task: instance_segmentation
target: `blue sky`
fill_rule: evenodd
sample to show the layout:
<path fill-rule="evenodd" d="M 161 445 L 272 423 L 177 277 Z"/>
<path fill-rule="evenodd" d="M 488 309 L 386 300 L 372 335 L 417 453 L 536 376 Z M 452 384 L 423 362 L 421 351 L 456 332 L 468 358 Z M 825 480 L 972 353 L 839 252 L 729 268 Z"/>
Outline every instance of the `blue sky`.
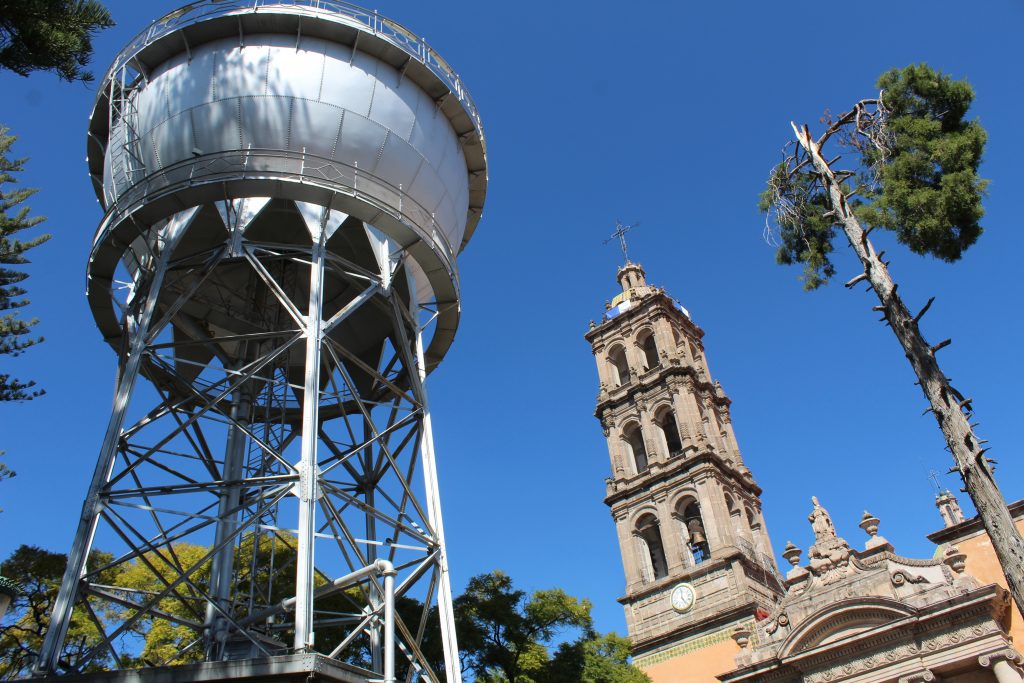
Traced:
<path fill-rule="evenodd" d="M 733 420 L 744 456 L 761 486 L 770 536 L 778 553 L 789 539 L 805 549 L 812 535 L 805 520 L 813 493 L 831 511 L 839 532 L 859 548 L 866 536 L 856 526 L 865 508 L 881 518 L 881 531 L 904 555 L 931 555 L 925 534 L 940 526 L 927 473 L 952 464 L 896 340 L 871 311 L 870 295 L 835 285 L 809 295 L 801 290 L 798 270 L 778 267 L 763 237 L 755 199 L 795 120 L 815 127 L 823 109 L 841 110 L 872 91 L 879 72 L 919 60 L 972 82 L 978 94 L 973 111 L 990 133 L 982 174 L 991 180 L 983 236 L 958 265 L 919 258 L 879 237 L 909 307 L 937 298 L 922 327 L 931 341 L 954 338 L 939 360 L 958 388 L 972 398 L 1006 498 L 1024 498 L 1019 447 L 1022 323 L 1020 261 L 1024 246 L 1018 207 L 1024 95 L 1019 56 L 1024 4 L 1002 0 L 971 11 L 958 2 L 888 2 L 881 17 L 823 3 L 414 3 L 380 0 L 376 8 L 421 34 L 460 72 L 478 104 L 488 137 L 490 188 L 483 221 L 460 261 L 464 297 L 462 324 L 453 349 L 429 381 L 454 587 L 459 592 L 471 575 L 501 567 L 527 590 L 557 586 L 592 600 L 599 629 L 626 631 L 618 598 L 625 585 L 613 525 L 602 499 L 610 467 L 601 428 L 592 415 L 598 385 L 593 359 L 582 335 L 617 290 L 618 248 L 603 244 L 618 220 L 642 223 L 630 239 L 630 255 L 687 307 L 703 330 L 711 369 L 733 400 Z M 67 551 L 109 410 L 116 360 L 94 327 L 83 294 L 87 248 L 101 214 L 85 173 L 85 131 L 94 91 L 40 74 L 25 79 L 3 72 L 0 120 L 20 136 L 14 154 L 31 157 L 21 181 L 41 189 L 31 203 L 55 238 L 35 252 L 28 285 L 45 344 L 0 367 L 48 389 L 39 401 L 0 406 L 0 446 L 19 477 L 0 485 L 0 558 L 24 542 Z M 99 73 L 128 38 L 177 2 L 108 2 L 119 25 L 96 39 L 95 71 Z M 857 272 L 853 254 L 843 245 L 835 255 L 842 283 Z M 958 491 L 959 481 L 942 474 L 943 485 Z"/>

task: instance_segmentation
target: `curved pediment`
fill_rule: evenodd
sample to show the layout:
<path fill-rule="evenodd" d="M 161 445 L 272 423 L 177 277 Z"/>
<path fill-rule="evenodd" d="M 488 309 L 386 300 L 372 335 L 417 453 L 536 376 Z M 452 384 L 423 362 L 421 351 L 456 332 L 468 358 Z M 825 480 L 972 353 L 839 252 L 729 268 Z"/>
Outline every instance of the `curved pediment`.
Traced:
<path fill-rule="evenodd" d="M 886 624 L 913 615 L 914 610 L 897 601 L 884 598 L 871 597 L 844 600 L 831 604 L 815 613 L 796 626 L 779 650 L 780 659 L 820 646 L 844 640 Z"/>

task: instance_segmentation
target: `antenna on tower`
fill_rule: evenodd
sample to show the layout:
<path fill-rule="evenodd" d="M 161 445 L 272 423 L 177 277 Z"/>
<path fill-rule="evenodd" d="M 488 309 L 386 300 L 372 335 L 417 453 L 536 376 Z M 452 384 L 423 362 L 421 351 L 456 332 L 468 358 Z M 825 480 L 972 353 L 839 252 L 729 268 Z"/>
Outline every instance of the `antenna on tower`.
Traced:
<path fill-rule="evenodd" d="M 623 255 L 625 263 L 629 263 L 626 237 L 626 233 L 635 228 L 639 227 L 639 221 L 629 225 L 625 225 L 620 221 L 616 219 L 616 230 L 609 238 L 603 241 L 603 245 L 618 239 Z"/>

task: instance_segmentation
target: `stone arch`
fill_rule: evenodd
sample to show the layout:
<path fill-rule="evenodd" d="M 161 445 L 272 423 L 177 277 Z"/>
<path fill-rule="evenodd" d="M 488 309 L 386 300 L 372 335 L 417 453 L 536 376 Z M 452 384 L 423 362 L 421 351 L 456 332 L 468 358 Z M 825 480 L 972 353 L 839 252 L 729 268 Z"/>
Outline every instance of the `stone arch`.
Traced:
<path fill-rule="evenodd" d="M 607 360 L 612 372 L 612 376 L 616 381 L 618 386 L 622 386 L 629 383 L 630 377 L 630 371 L 625 349 L 622 344 L 615 344 L 609 350 L 607 356 Z"/>
<path fill-rule="evenodd" d="M 654 422 L 660 432 L 666 455 L 671 458 L 682 454 L 683 447 L 680 433 L 674 410 L 670 404 L 666 404 L 655 409 L 654 414 Z"/>
<path fill-rule="evenodd" d="M 644 370 L 650 370 L 656 368 L 660 363 L 659 355 L 656 341 L 653 329 L 645 327 L 638 332 L 636 338 L 636 345 L 640 350 L 645 365 Z"/>
<path fill-rule="evenodd" d="M 711 549 L 708 540 L 707 529 L 699 500 L 693 493 L 680 495 L 675 501 L 673 509 L 673 516 L 679 521 L 682 544 L 687 550 L 692 564 L 698 564 L 710 558 Z"/>
<path fill-rule="evenodd" d="M 633 534 L 637 541 L 638 549 L 640 553 L 642 576 L 645 582 L 657 581 L 668 575 L 668 563 L 658 518 L 653 512 L 646 511 L 636 517 L 633 527 Z"/>
<path fill-rule="evenodd" d="M 639 423 L 632 421 L 624 425 L 621 432 L 623 441 L 631 460 L 634 470 L 634 474 L 642 474 L 648 470 L 649 458 L 643 436 L 642 429 Z"/>
<path fill-rule="evenodd" d="M 805 651 L 820 645 L 828 644 L 915 614 L 915 610 L 895 600 L 878 597 L 864 597 L 839 601 L 828 605 L 795 626 L 780 648 L 778 655 L 780 659 Z"/>

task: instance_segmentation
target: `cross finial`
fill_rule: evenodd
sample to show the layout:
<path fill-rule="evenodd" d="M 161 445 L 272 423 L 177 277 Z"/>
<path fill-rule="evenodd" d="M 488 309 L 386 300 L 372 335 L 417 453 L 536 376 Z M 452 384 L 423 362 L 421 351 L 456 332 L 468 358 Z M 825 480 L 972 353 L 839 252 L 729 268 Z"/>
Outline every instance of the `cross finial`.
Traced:
<path fill-rule="evenodd" d="M 929 474 L 929 478 L 934 486 L 936 495 L 938 495 L 942 492 L 942 488 L 939 479 L 939 474 L 934 470 L 930 470 Z"/>
<path fill-rule="evenodd" d="M 621 221 L 616 220 L 616 231 L 607 239 L 602 243 L 606 244 L 616 239 L 619 241 L 625 262 L 629 263 L 626 237 L 626 233 L 632 229 L 636 228 L 641 224 L 638 222 L 628 225 L 621 224 Z"/>

